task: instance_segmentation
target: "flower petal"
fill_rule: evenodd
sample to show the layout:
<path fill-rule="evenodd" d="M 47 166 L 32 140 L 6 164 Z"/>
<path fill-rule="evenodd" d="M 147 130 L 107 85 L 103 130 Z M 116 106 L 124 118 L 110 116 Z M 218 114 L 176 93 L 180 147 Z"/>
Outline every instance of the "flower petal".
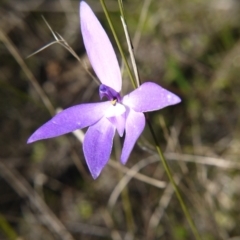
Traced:
<path fill-rule="evenodd" d="M 117 103 L 114 105 L 113 105 L 106 110 L 105 115 L 106 117 L 111 118 L 109 117 L 114 117 L 122 115 L 126 110 L 125 106 L 121 104 Z"/>
<path fill-rule="evenodd" d="M 108 161 L 110 157 L 111 151 L 112 151 L 113 139 L 115 132 L 115 128 L 109 121 L 109 120 L 104 117 L 98 122 L 94 125 L 90 127 L 86 133 L 83 144 L 83 149 L 87 164 L 91 173 L 92 177 L 95 179 L 97 178 Z"/>
<path fill-rule="evenodd" d="M 83 1 L 81 1 L 80 6 L 80 17 L 81 29 L 84 43 L 89 59 L 96 74 L 102 83 L 112 88 L 118 92 L 120 92 L 122 84 L 121 74 L 118 62 L 114 51 L 111 43 L 105 31 L 96 17 L 89 6 Z"/>
<path fill-rule="evenodd" d="M 181 100 L 179 97 L 165 89 L 156 84 L 152 82 L 147 82 L 145 83 L 144 83 L 138 88 L 127 95 L 123 97 L 122 103 L 128 106 L 138 112 L 144 112 L 153 111 L 161 109 L 170 105 L 178 104 Z"/>
<path fill-rule="evenodd" d="M 77 105 L 66 109 L 59 113 L 55 116 L 49 121 L 36 130 L 30 137 L 26 143 L 30 143 L 38 140 L 50 138 L 59 136 L 73 131 L 77 129 L 83 128 L 91 125 L 95 123 L 102 118 L 108 108 L 113 105 L 108 101 L 107 102 L 84 104 Z"/>
<path fill-rule="evenodd" d="M 126 119 L 126 115 L 124 112 L 122 115 L 115 117 L 108 118 L 108 119 L 116 128 L 120 137 L 122 137 L 124 132 Z"/>
<path fill-rule="evenodd" d="M 134 110 L 129 110 L 129 112 L 126 120 L 125 133 L 125 138 L 121 156 L 121 161 L 124 165 L 126 163 L 133 148 L 136 142 L 143 130 L 145 126 L 145 118 L 144 114 L 139 112 L 135 112 Z"/>

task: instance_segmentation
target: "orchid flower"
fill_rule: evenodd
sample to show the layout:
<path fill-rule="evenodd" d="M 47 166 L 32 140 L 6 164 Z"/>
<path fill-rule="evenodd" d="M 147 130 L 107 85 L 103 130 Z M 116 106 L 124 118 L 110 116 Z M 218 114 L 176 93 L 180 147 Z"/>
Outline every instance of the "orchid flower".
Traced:
<path fill-rule="evenodd" d="M 143 112 L 155 111 L 163 108 L 167 106 L 176 104 L 181 101 L 179 97 L 156 84 L 152 82 L 146 82 L 130 93 L 123 97 L 120 94 L 122 83 L 121 73 L 115 53 L 107 35 L 100 23 L 89 6 L 84 1 L 80 1 L 80 20 L 83 39 L 87 54 L 94 70 L 101 83 L 99 90 L 100 99 L 105 98 L 108 100 L 102 102 L 81 104 L 65 109 L 35 131 L 26 142 L 31 143 L 42 139 L 46 139 L 59 136 L 81 128 L 89 127 L 85 135 L 83 143 L 83 151 L 88 167 L 93 178 L 97 178 L 108 161 L 112 150 L 113 140 L 116 129 L 121 138 L 125 133 L 125 137 L 120 160 L 122 164 L 126 163 L 133 148 L 137 140 L 145 127 L 145 117 Z"/>

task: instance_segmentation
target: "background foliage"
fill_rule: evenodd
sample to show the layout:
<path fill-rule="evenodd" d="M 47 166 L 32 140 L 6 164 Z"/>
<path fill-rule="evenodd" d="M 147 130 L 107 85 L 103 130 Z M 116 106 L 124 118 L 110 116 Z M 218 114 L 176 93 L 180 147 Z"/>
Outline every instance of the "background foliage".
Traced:
<path fill-rule="evenodd" d="M 85 164 L 81 144 L 73 135 L 70 135 L 26 145 L 26 141 L 33 131 L 40 126 L 52 116 L 42 101 L 43 93 L 36 90 L 36 82 L 55 108 L 64 108 L 84 102 L 98 101 L 98 87 L 89 74 L 92 70 L 86 56 L 79 28 L 78 1 L 70 0 L 27 0 L 21 1 L 11 0 L 0 3 L 0 169 L 0 239 L 172 239 L 193 239 L 186 220 L 154 150 L 151 137 L 147 128 L 125 167 L 117 163 L 122 140 L 116 137 L 111 161 L 96 181 L 91 178 Z M 240 104 L 239 92 L 240 88 L 240 3 L 236 0 L 160 0 L 123 1 L 126 18 L 135 49 L 136 59 L 142 81 L 152 80 L 182 97 L 182 104 L 149 114 L 155 130 L 186 204 L 200 233 L 205 240 L 219 239 L 240 240 L 239 222 L 240 218 L 239 198 L 240 194 L 239 176 L 240 130 L 239 114 Z M 42 18 L 42 14 L 54 30 L 62 36 L 83 61 L 82 65 L 66 49 L 56 44 L 27 59 L 27 56 L 55 40 Z M 127 52 L 127 47 L 119 16 L 117 1 L 105 0 L 119 37 Z M 94 0 L 88 2 L 98 16 L 113 42 L 115 44 L 99 2 Z M 133 89 L 124 71 L 124 93 Z"/>

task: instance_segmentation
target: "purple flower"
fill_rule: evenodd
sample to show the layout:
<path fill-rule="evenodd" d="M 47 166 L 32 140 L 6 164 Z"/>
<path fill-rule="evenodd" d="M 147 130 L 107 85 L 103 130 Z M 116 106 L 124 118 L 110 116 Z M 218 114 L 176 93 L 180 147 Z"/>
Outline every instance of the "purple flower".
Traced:
<path fill-rule="evenodd" d="M 120 94 L 122 83 L 121 73 L 115 53 L 109 39 L 104 30 L 89 6 L 83 1 L 80 2 L 80 13 L 81 29 L 87 54 L 94 70 L 101 83 L 99 90 L 100 99 L 107 98 L 107 101 L 103 102 L 82 104 L 71 107 L 59 113 L 46 123 L 34 132 L 28 140 L 28 143 L 43 139 L 55 137 L 71 132 L 77 129 L 88 127 L 83 143 L 83 151 L 90 171 L 94 179 L 98 177 L 102 170 L 109 160 L 112 149 L 114 135 L 116 130 L 121 137 L 125 134 L 125 138 L 121 155 L 121 163 L 126 163 L 133 148 L 145 125 L 145 117 L 143 112 L 155 111 L 163 108 L 167 106 L 176 104 L 181 101 L 179 97 L 156 84 L 151 82 L 144 83 L 135 90 L 123 97 Z"/>

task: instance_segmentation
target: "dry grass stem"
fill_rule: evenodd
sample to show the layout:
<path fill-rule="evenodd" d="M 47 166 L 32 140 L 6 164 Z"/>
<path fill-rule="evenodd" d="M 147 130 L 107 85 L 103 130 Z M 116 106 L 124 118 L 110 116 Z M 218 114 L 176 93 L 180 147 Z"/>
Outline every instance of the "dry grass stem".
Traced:
<path fill-rule="evenodd" d="M 56 236 L 60 239 L 65 240 L 72 240 L 74 239 L 70 233 L 69 233 L 65 227 L 56 216 L 48 207 L 38 194 L 34 191 L 27 181 L 14 169 L 10 169 L 7 165 L 0 161 L 0 174 L 5 180 L 18 194 L 21 198 L 26 199 L 29 201 L 36 214 L 41 219 L 41 223 L 47 228 Z"/>

